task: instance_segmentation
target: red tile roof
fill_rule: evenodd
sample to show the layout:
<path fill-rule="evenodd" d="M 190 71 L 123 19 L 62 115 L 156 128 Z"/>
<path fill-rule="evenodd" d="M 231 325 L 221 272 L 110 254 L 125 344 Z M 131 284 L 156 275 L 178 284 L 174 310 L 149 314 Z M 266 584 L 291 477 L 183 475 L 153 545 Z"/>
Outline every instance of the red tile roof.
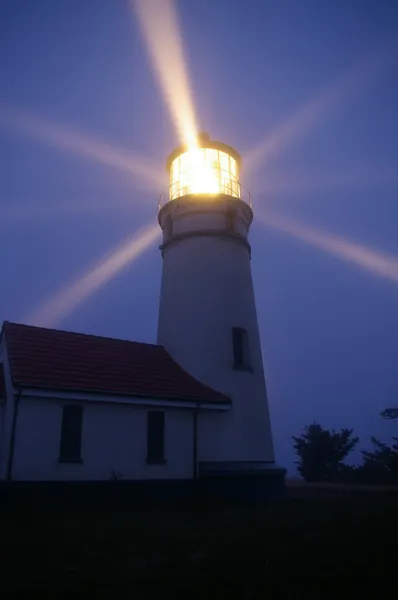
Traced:
<path fill-rule="evenodd" d="M 49 329 L 5 322 L 2 331 L 5 336 L 13 382 L 17 385 L 61 390 L 94 392 L 108 394 L 171 399 L 229 403 L 229 398 L 197 381 L 177 364 L 162 346 Z"/>

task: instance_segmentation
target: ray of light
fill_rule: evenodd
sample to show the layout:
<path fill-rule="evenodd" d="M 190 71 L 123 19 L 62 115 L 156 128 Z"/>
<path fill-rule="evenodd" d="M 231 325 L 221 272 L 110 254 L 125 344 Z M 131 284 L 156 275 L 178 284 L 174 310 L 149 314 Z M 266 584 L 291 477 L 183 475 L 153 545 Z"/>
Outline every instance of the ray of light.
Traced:
<path fill-rule="evenodd" d="M 264 224 L 303 242 L 326 252 L 331 255 L 339 258 L 376 276 L 398 283 L 398 258 L 350 241 L 327 232 L 315 229 L 298 223 L 293 220 L 273 212 L 259 210 L 256 215 L 257 219 Z"/>
<path fill-rule="evenodd" d="M 197 127 L 194 107 L 186 62 L 184 56 L 184 49 L 177 11 L 174 0 L 130 0 L 130 5 L 139 22 L 146 44 L 154 72 L 156 76 L 166 103 L 168 107 L 181 142 L 189 146 L 195 146 L 197 138 Z"/>
<path fill-rule="evenodd" d="M 26 222 L 31 222 L 32 220 L 80 214 L 87 212 L 96 212 L 124 210 L 131 210 L 136 207 L 130 202 L 111 201 L 113 202 L 86 202 L 75 204 L 71 203 L 65 204 L 57 203 L 45 205 L 46 204 L 25 204 L 17 206 L 0 208 L 0 224 L 8 224 Z"/>
<path fill-rule="evenodd" d="M 130 173 L 143 180 L 149 189 L 158 191 L 164 184 L 164 177 L 162 177 L 162 171 L 125 151 L 93 138 L 38 117 L 0 105 L 0 126 L 15 130 L 46 143 L 54 147 L 72 152 L 82 156 L 88 157 L 108 166 Z"/>
<path fill-rule="evenodd" d="M 26 322 L 36 325 L 49 327 L 55 326 L 70 314 L 83 302 L 102 287 L 124 268 L 135 260 L 150 246 L 156 241 L 160 232 L 158 225 L 151 224 L 137 231 L 131 238 L 105 257 L 87 273 L 46 302 L 28 317 Z"/>
<path fill-rule="evenodd" d="M 314 127 L 334 109 L 357 94 L 365 85 L 370 83 L 383 70 L 389 65 L 396 64 L 396 58 L 394 52 L 391 48 L 391 40 L 387 40 L 371 54 L 354 63 L 342 74 L 326 87 L 316 96 L 299 109 L 295 113 L 272 132 L 266 135 L 264 139 L 243 158 L 247 172 L 252 172 L 256 167 L 266 164 L 270 159 L 274 158 L 292 143 Z"/>
<path fill-rule="evenodd" d="M 293 192 L 298 194 L 321 190 L 348 189 L 356 189 L 386 186 L 396 186 L 398 183 L 398 174 L 397 169 L 374 165 L 355 167 L 346 166 L 340 171 L 332 172 L 294 173 L 284 172 L 277 174 L 270 172 L 266 179 L 262 178 L 254 181 L 253 186 L 263 193 L 267 194 L 271 193 L 276 194 Z"/>

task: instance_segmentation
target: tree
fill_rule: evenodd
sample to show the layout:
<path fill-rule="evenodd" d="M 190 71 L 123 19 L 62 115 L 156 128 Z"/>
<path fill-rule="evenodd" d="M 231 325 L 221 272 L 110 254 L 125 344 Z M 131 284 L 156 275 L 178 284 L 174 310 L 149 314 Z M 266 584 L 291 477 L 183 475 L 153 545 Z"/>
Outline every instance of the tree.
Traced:
<path fill-rule="evenodd" d="M 363 459 L 363 463 L 362 468 L 365 478 L 375 483 L 394 484 L 398 484 L 398 437 L 393 437 L 394 443 L 390 446 L 372 436 L 371 441 L 374 447 L 373 451 L 362 451 Z"/>
<path fill-rule="evenodd" d="M 381 417 L 385 419 L 398 419 L 398 408 L 387 408 L 380 413 Z"/>
<path fill-rule="evenodd" d="M 323 429 L 321 425 L 315 422 L 305 427 L 301 437 L 293 437 L 294 442 L 294 448 L 299 458 L 296 462 L 299 472 L 307 482 L 334 481 L 338 479 L 339 473 L 344 467 L 343 461 L 346 457 L 353 449 L 359 441 L 359 437 L 352 437 L 353 429 L 341 429 L 338 433 L 334 430 Z"/>

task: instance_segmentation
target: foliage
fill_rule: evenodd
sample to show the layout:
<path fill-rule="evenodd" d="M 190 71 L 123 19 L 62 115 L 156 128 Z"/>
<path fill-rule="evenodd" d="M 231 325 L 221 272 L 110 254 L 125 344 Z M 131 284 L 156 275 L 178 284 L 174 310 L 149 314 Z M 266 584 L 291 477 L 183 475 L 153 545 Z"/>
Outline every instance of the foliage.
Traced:
<path fill-rule="evenodd" d="M 347 467 L 342 462 L 353 449 L 359 441 L 359 437 L 352 437 L 353 429 L 342 429 L 337 432 L 334 430 L 323 429 L 321 425 L 315 422 L 305 427 L 303 434 L 299 437 L 293 437 L 294 442 L 294 448 L 299 458 L 297 462 L 299 474 L 308 482 L 335 481 L 339 479 L 339 473 Z"/>
<path fill-rule="evenodd" d="M 390 446 L 372 436 L 371 441 L 373 445 L 373 451 L 362 451 L 363 459 L 363 463 L 362 467 L 364 478 L 375 483 L 398 484 L 398 437 L 393 437 L 394 443 Z"/>
<path fill-rule="evenodd" d="M 398 408 L 387 408 L 380 413 L 381 417 L 385 419 L 398 419 Z"/>

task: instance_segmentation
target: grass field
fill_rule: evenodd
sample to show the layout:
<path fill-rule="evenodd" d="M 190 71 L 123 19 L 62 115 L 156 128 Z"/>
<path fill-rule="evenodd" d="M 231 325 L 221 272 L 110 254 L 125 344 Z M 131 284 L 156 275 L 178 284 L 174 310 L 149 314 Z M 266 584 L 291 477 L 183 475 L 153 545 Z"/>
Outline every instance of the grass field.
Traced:
<path fill-rule="evenodd" d="M 362 599 L 376 596 L 396 598 L 397 567 L 398 503 L 396 495 L 363 493 L 357 496 L 340 496 L 311 499 L 294 498 L 282 503 L 253 507 L 218 507 L 211 510 L 199 509 L 101 509 L 45 512 L 1 513 L 0 522 L 2 599 L 14 596 L 46 598 L 80 593 L 120 598 L 136 593 L 138 598 L 152 597 L 156 594 L 166 594 L 170 597 L 263 598 L 353 597 L 360 594 Z"/>

